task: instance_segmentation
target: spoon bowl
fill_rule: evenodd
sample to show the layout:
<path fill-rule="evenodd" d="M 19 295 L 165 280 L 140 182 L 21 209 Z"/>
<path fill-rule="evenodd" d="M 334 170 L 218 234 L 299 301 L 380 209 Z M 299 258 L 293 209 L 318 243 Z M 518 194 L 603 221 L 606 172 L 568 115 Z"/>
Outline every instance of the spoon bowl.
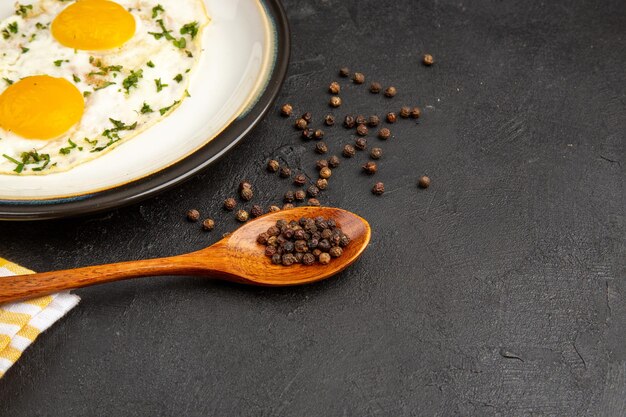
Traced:
<path fill-rule="evenodd" d="M 250 285 L 273 286 L 290 286 L 306 284 L 326 279 L 345 269 L 358 259 L 370 242 L 371 232 L 368 222 L 355 214 L 342 209 L 326 207 L 301 207 L 264 215 L 247 223 L 231 234 L 211 246 L 201 250 L 177 256 L 125 262 L 34 274 L 5 277 L 0 279 L 0 304 L 50 294 L 58 291 L 78 288 L 126 279 L 152 276 L 175 275 L 202 276 Z M 317 263 L 310 266 L 295 264 L 291 266 L 275 265 L 264 253 L 264 246 L 256 242 L 259 234 L 264 232 L 278 220 L 297 221 L 303 217 L 317 217 L 319 216 L 334 220 L 351 241 L 344 249 L 342 257 L 332 259 L 330 263 L 325 265 Z"/>

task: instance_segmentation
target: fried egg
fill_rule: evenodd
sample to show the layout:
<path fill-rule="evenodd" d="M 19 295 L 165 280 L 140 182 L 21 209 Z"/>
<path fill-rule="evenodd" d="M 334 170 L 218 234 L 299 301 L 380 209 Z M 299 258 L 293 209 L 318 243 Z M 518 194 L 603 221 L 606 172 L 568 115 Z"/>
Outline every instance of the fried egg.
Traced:
<path fill-rule="evenodd" d="M 16 14 L 0 22 L 0 31 L 3 41 L 0 45 L 0 174 L 41 175 L 65 170 L 98 157 L 135 136 L 166 117 L 190 94 L 189 83 L 202 52 L 202 32 L 209 20 L 202 0 L 80 0 L 74 1 L 40 0 L 35 2 L 16 4 Z"/>

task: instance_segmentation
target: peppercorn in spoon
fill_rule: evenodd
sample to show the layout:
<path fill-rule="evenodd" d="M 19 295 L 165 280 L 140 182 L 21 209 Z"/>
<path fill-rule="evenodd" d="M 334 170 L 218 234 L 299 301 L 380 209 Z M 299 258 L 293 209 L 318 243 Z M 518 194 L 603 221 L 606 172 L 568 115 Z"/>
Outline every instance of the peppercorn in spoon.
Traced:
<path fill-rule="evenodd" d="M 352 264 L 363 252 L 370 240 L 371 231 L 367 221 L 353 213 L 338 208 L 316 207 L 302 207 L 268 214 L 249 222 L 228 236 L 211 246 L 196 252 L 170 257 L 125 262 L 66 270 L 25 275 L 3 277 L 0 281 L 0 304 L 44 295 L 60 291 L 133 278 L 169 275 L 203 276 L 245 284 L 265 286 L 290 286 L 311 283 L 331 277 Z M 297 264 L 289 266 L 275 265 L 265 254 L 263 245 L 256 242 L 259 234 L 264 233 L 279 220 L 289 221 L 318 216 L 333 220 L 351 242 L 343 250 L 342 256 L 334 259 L 329 264 L 316 264 L 312 266 Z"/>

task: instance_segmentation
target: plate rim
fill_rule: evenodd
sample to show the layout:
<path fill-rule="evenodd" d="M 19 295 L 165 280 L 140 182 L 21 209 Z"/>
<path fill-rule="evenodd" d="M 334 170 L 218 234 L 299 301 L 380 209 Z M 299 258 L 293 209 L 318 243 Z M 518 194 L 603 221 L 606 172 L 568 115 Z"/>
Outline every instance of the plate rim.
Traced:
<path fill-rule="evenodd" d="M 254 104 L 209 142 L 187 157 L 151 175 L 99 192 L 58 199 L 22 200 L 0 200 L 0 220 L 7 221 L 24 220 L 46 220 L 89 215 L 137 203 L 170 189 L 193 177 L 214 163 L 241 142 L 248 134 L 265 116 L 279 94 L 287 73 L 291 50 L 291 31 L 285 10 L 280 0 L 257 0 L 265 10 L 275 29 L 276 44 L 275 56 L 270 76 L 264 88 Z"/>

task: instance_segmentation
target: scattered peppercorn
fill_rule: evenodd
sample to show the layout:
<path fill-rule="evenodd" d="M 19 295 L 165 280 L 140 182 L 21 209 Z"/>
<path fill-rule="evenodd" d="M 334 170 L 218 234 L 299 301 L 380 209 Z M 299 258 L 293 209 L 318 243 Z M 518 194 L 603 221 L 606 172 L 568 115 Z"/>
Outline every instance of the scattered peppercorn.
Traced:
<path fill-rule="evenodd" d="M 203 221 L 202 226 L 203 230 L 208 231 L 210 231 L 214 229 L 215 225 L 215 223 L 213 219 L 208 218 Z"/>
<path fill-rule="evenodd" d="M 342 67 L 339 72 L 339 75 L 344 78 L 349 77 L 350 73 L 350 72 L 349 68 L 345 67 Z"/>
<path fill-rule="evenodd" d="M 312 113 L 310 112 L 306 112 L 300 117 L 303 119 L 308 123 L 311 123 L 312 119 Z"/>
<path fill-rule="evenodd" d="M 319 178 L 316 182 L 316 186 L 321 190 L 323 190 L 327 189 L 328 185 L 328 180 L 324 178 Z"/>
<path fill-rule="evenodd" d="M 390 138 L 391 134 L 390 130 L 387 128 L 381 128 L 378 133 L 378 137 L 383 140 L 386 140 Z"/>
<path fill-rule="evenodd" d="M 429 54 L 425 54 L 423 57 L 423 64 L 427 66 L 430 66 L 434 64 L 434 60 L 433 56 Z"/>
<path fill-rule="evenodd" d="M 295 125 L 294 125 L 296 129 L 303 130 L 307 128 L 308 124 L 305 119 L 300 118 L 296 120 Z"/>
<path fill-rule="evenodd" d="M 273 205 L 269 207 L 268 212 L 268 213 L 272 213 L 277 212 L 281 210 L 278 206 Z"/>
<path fill-rule="evenodd" d="M 372 193 L 376 195 L 382 195 L 385 191 L 384 185 L 382 182 L 377 182 L 373 187 L 372 189 Z"/>
<path fill-rule="evenodd" d="M 284 195 L 283 200 L 287 203 L 292 203 L 295 199 L 294 192 L 292 191 L 287 191 Z"/>
<path fill-rule="evenodd" d="M 291 203 L 287 203 L 283 205 L 282 210 L 286 210 L 293 209 L 295 206 Z"/>
<path fill-rule="evenodd" d="M 227 198 L 224 202 L 224 208 L 229 211 L 231 211 L 235 209 L 237 205 L 237 201 L 233 198 Z"/>
<path fill-rule="evenodd" d="M 320 191 L 315 185 L 312 185 L 307 188 L 307 193 L 309 196 L 314 198 L 317 197 Z"/>
<path fill-rule="evenodd" d="M 194 222 L 198 221 L 200 217 L 200 215 L 199 211 L 195 209 L 192 209 L 187 212 L 186 216 L 189 221 Z"/>
<path fill-rule="evenodd" d="M 368 125 L 371 127 L 375 127 L 379 125 L 380 121 L 380 120 L 379 116 L 375 115 L 373 115 L 369 117 L 368 121 Z"/>
<path fill-rule="evenodd" d="M 354 117 L 350 115 L 346 115 L 343 123 L 344 127 L 348 128 L 350 129 L 355 127 L 356 123 L 355 119 Z"/>
<path fill-rule="evenodd" d="M 362 84 L 365 82 L 365 78 L 364 74 L 357 72 L 353 74 L 353 82 L 356 84 Z"/>
<path fill-rule="evenodd" d="M 410 116 L 411 110 L 408 106 L 403 106 L 400 111 L 400 116 L 403 118 L 407 118 Z"/>
<path fill-rule="evenodd" d="M 330 263 L 331 259 L 331 257 L 329 253 L 324 252 L 320 254 L 318 258 L 318 262 L 323 265 L 326 265 Z"/>
<path fill-rule="evenodd" d="M 355 119 L 356 124 L 358 125 L 362 125 L 367 123 L 367 118 L 363 115 L 358 115 Z"/>
<path fill-rule="evenodd" d="M 267 170 L 274 173 L 278 171 L 280 167 L 279 162 L 275 160 L 269 160 L 267 166 Z"/>
<path fill-rule="evenodd" d="M 357 138 L 355 141 L 355 148 L 359 150 L 365 150 L 367 147 L 367 140 L 364 138 Z"/>
<path fill-rule="evenodd" d="M 306 174 L 305 176 L 303 173 L 296 175 L 294 178 L 294 184 L 300 186 L 306 184 L 307 180 Z"/>
<path fill-rule="evenodd" d="M 318 140 L 323 138 L 324 136 L 324 131 L 320 129 L 318 129 L 314 131 L 313 137 Z"/>
<path fill-rule="evenodd" d="M 335 123 L 335 118 L 334 116 L 329 114 L 325 116 L 324 123 L 328 126 L 333 126 Z"/>
<path fill-rule="evenodd" d="M 308 205 L 317 207 L 321 206 L 321 204 L 319 200 L 315 198 L 310 198 L 308 201 Z"/>
<path fill-rule="evenodd" d="M 395 123 L 397 120 L 397 116 L 394 112 L 390 112 L 386 114 L 386 119 L 388 123 Z"/>
<path fill-rule="evenodd" d="M 324 159 L 323 159 L 316 161 L 316 169 L 319 170 L 324 169 L 322 168 L 328 167 L 328 161 Z"/>
<path fill-rule="evenodd" d="M 343 156 L 347 158 L 350 158 L 354 156 L 356 152 L 354 147 L 352 145 L 346 144 L 343 149 Z"/>
<path fill-rule="evenodd" d="M 332 173 L 331 169 L 327 167 L 325 167 L 321 169 L 319 173 L 320 178 L 325 179 L 327 179 L 331 177 Z"/>
<path fill-rule="evenodd" d="M 263 208 L 259 205 L 253 205 L 250 210 L 250 215 L 254 218 L 260 217 L 260 216 L 264 214 Z"/>
<path fill-rule="evenodd" d="M 336 108 L 341 106 L 342 102 L 341 98 L 337 96 L 333 96 L 330 98 L 329 105 L 332 107 Z"/>
<path fill-rule="evenodd" d="M 384 90 L 384 95 L 389 98 L 393 97 L 397 94 L 397 90 L 395 87 L 391 86 Z"/>
<path fill-rule="evenodd" d="M 281 115 L 285 117 L 287 117 L 291 116 L 293 111 L 293 107 L 290 104 L 286 104 L 282 106 L 281 111 Z"/>
<path fill-rule="evenodd" d="M 328 146 L 323 142 L 320 142 L 316 143 L 315 151 L 319 154 L 324 154 L 328 152 Z"/>
<path fill-rule="evenodd" d="M 381 148 L 375 147 L 374 149 L 373 147 L 370 153 L 370 157 L 373 159 L 379 159 L 382 157 L 383 153 L 383 152 Z"/>
<path fill-rule="evenodd" d="M 377 164 L 371 160 L 363 165 L 363 169 L 367 174 L 372 175 L 376 173 L 377 171 Z"/>
<path fill-rule="evenodd" d="M 370 92 L 373 94 L 378 94 L 382 90 L 382 86 L 381 84 L 377 82 L 373 82 L 370 86 Z"/>
<path fill-rule="evenodd" d="M 242 188 L 240 192 L 240 197 L 245 201 L 250 201 L 253 197 L 254 194 L 252 188 Z"/>
<path fill-rule="evenodd" d="M 357 127 L 356 131 L 359 136 L 366 136 L 368 133 L 368 129 L 366 125 L 362 124 L 361 124 Z"/>
<path fill-rule="evenodd" d="M 243 223 L 243 222 L 247 222 L 249 218 L 249 215 L 247 211 L 243 210 L 238 210 L 235 216 L 237 220 Z"/>
<path fill-rule="evenodd" d="M 279 176 L 283 178 L 288 178 L 291 176 L 291 172 L 290 168 L 286 167 L 281 167 L 279 171 Z"/>
<path fill-rule="evenodd" d="M 328 159 L 328 166 L 331 168 L 335 168 L 339 166 L 340 164 L 340 160 L 335 154 Z"/>
<path fill-rule="evenodd" d="M 295 200 L 297 201 L 301 201 L 305 200 L 306 196 L 306 194 L 304 190 L 297 190 L 294 194 Z"/>
<path fill-rule="evenodd" d="M 431 179 L 427 176 L 421 176 L 418 181 L 418 183 L 419 187 L 425 189 L 429 187 L 431 183 Z"/>
<path fill-rule="evenodd" d="M 411 111 L 411 117 L 415 119 L 418 119 L 421 115 L 421 111 L 418 107 L 414 107 Z"/>
<path fill-rule="evenodd" d="M 332 82 L 329 87 L 329 92 L 336 95 L 340 93 L 341 88 L 338 82 Z"/>

